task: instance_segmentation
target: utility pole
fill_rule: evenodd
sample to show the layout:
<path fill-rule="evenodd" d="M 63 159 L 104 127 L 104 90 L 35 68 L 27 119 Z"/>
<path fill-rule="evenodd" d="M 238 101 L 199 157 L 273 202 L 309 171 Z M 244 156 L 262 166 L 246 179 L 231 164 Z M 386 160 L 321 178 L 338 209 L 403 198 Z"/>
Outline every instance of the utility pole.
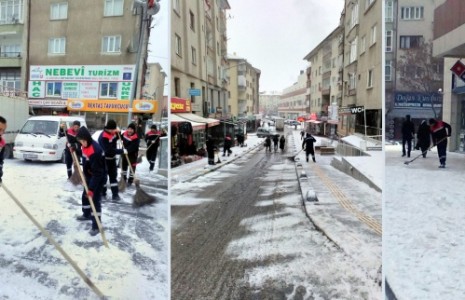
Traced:
<path fill-rule="evenodd" d="M 143 47 L 146 45 L 145 40 L 145 34 L 147 29 L 147 25 L 148 17 L 156 14 L 159 12 L 160 8 L 159 0 L 149 0 L 146 2 L 139 0 L 134 0 L 134 5 L 142 9 L 140 21 L 139 36 L 135 66 L 134 78 L 132 86 L 129 100 L 128 115 L 128 124 L 130 124 L 132 119 L 133 105 L 134 99 L 136 95 L 137 91 L 137 87 L 141 80 L 139 73 L 141 63 Z"/>

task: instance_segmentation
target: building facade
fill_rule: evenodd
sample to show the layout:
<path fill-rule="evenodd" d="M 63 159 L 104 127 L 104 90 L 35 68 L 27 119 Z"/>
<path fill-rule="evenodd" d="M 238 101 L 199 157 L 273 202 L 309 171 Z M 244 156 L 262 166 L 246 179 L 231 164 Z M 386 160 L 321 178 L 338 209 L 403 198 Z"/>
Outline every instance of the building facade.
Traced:
<path fill-rule="evenodd" d="M 385 34 L 385 82 L 386 88 L 385 92 L 386 110 L 386 138 L 398 140 L 402 138 L 401 127 L 406 115 L 410 115 L 417 128 L 423 119 L 436 118 L 441 114 L 442 106 L 442 96 L 437 90 L 442 86 L 443 78 L 442 74 L 443 60 L 438 58 L 433 58 L 432 49 L 434 3 L 430 1 L 412 0 L 387 0 L 385 6 L 386 29 Z"/>
<path fill-rule="evenodd" d="M 281 98 L 281 93 L 277 91 L 268 91 L 270 92 L 264 91 L 266 92 L 261 92 L 259 95 L 259 114 L 263 116 L 279 116 L 278 110 L 278 106 Z"/>
<path fill-rule="evenodd" d="M 465 83 L 461 70 L 464 63 L 462 60 L 465 56 L 465 43 L 463 39 L 465 32 L 465 4 L 461 1 L 440 0 L 435 1 L 434 18 L 433 43 L 433 55 L 438 58 L 445 58 L 443 71 L 444 81 L 442 88 L 443 98 L 443 108 L 440 118 L 445 121 L 451 124 L 452 130 L 452 135 L 448 146 L 450 151 L 454 151 L 465 152 Z"/>
<path fill-rule="evenodd" d="M 246 59 L 233 55 L 228 55 L 228 65 L 226 72 L 228 80 L 229 100 L 227 109 L 228 115 L 231 119 L 244 118 L 252 118 L 258 113 L 259 99 L 259 81 L 261 73 L 259 69 L 253 67 Z"/>
<path fill-rule="evenodd" d="M 226 72 L 227 64 L 227 43 L 226 10 L 231 8 L 227 0 L 216 1 L 198 0 L 193 1 L 185 0 L 176 0 L 172 2 L 171 23 L 171 69 L 172 75 L 171 96 L 190 100 L 192 107 L 192 113 L 205 117 L 222 117 L 228 112 L 222 108 L 227 106 L 228 97 Z"/>
<path fill-rule="evenodd" d="M 306 104 L 307 82 L 307 76 L 305 72 L 301 70 L 296 82 L 293 85 L 283 89 L 280 102 L 278 106 L 278 112 L 279 116 L 284 118 L 291 119 L 296 119 L 299 117 L 305 117 L 308 109 L 308 105 Z"/>

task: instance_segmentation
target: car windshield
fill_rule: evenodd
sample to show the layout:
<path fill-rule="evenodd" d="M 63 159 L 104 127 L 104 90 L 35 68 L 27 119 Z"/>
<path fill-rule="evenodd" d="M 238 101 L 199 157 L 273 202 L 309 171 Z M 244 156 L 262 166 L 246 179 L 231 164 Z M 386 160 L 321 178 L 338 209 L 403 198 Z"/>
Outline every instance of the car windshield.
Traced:
<path fill-rule="evenodd" d="M 58 121 L 42 120 L 28 120 L 21 130 L 20 133 L 25 134 L 34 134 L 36 135 L 41 134 L 50 136 L 51 135 L 56 135 L 58 130 Z"/>

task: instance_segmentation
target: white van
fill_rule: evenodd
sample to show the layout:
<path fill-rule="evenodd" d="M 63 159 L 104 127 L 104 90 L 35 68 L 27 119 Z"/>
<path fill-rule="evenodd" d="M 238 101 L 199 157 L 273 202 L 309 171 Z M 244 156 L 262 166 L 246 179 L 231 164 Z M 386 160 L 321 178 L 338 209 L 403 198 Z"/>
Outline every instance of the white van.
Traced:
<path fill-rule="evenodd" d="M 19 132 L 16 137 L 13 152 L 14 158 L 27 160 L 52 161 L 64 162 L 64 152 L 67 142 L 66 137 L 60 137 L 59 135 L 60 123 L 66 123 L 68 128 L 70 128 L 75 120 L 79 120 L 82 126 L 86 126 L 85 119 L 79 116 L 36 116 L 28 119 Z"/>

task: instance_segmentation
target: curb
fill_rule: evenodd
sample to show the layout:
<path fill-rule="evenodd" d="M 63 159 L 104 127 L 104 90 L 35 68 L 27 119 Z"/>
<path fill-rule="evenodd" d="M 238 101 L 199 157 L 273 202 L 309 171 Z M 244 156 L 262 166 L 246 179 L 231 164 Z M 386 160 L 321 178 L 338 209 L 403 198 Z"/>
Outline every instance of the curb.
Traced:
<path fill-rule="evenodd" d="M 261 142 L 255 146 L 253 146 L 249 149 L 244 152 L 240 155 L 234 157 L 226 162 L 218 164 L 218 165 L 210 169 L 204 170 L 198 174 L 195 175 L 191 177 L 186 180 L 183 181 L 185 182 L 189 182 L 207 174 L 211 172 L 215 171 L 223 166 L 231 163 L 240 158 L 242 155 L 247 154 L 253 150 L 257 148 L 263 144 L 263 142 Z"/>

